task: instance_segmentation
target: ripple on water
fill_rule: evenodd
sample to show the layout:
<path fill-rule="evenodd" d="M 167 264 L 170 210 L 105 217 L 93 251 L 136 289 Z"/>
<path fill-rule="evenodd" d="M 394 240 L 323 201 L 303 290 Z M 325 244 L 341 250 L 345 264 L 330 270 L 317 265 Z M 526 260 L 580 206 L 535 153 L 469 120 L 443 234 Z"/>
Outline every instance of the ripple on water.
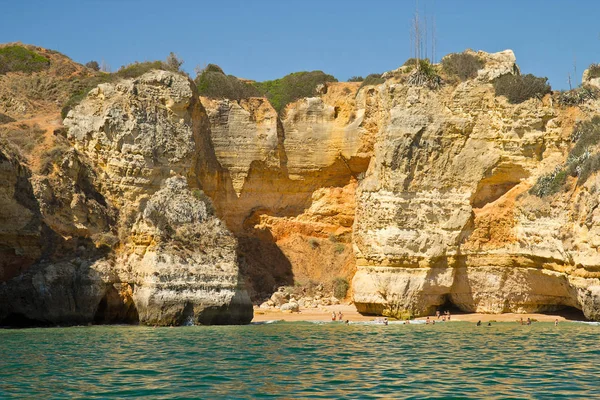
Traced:
<path fill-rule="evenodd" d="M 437 398 L 459 397 L 464 398 L 599 397 L 600 389 L 596 379 L 600 374 L 600 349 L 597 344 L 600 325 L 564 323 L 557 327 L 552 324 L 540 323 L 525 327 L 508 323 L 498 323 L 491 327 L 478 327 L 469 323 L 425 325 L 397 325 L 286 323 L 271 323 L 236 327 L 189 327 L 176 329 L 137 327 L 90 327 L 16 330 L 0 330 L 0 398 L 78 397 L 97 398 L 151 397 L 164 399 L 181 398 Z"/>

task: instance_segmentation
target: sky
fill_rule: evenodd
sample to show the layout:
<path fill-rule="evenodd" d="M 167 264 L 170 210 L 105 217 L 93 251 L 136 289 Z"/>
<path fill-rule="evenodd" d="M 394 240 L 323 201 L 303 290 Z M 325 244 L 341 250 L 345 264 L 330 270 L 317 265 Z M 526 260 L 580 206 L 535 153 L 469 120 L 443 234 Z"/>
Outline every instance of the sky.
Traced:
<path fill-rule="evenodd" d="M 411 22 L 416 10 L 431 23 L 435 18 L 436 57 L 470 48 L 490 52 L 513 49 L 522 72 L 548 77 L 553 89 L 568 89 L 569 73 L 574 87 L 580 83 L 582 72 L 589 64 L 600 62 L 600 0 L 558 1 L 554 0 L 239 0 L 158 1 L 154 0 L 1 0 L 0 43 L 18 41 L 56 50 L 81 63 L 94 60 L 106 62 L 113 71 L 131 62 L 164 59 L 172 50 L 184 61 L 183 68 L 194 76 L 194 67 L 214 63 L 222 67 L 227 74 L 259 81 L 275 79 L 296 71 L 322 70 L 343 81 L 354 75 L 364 76 L 397 68 L 411 56 Z"/>

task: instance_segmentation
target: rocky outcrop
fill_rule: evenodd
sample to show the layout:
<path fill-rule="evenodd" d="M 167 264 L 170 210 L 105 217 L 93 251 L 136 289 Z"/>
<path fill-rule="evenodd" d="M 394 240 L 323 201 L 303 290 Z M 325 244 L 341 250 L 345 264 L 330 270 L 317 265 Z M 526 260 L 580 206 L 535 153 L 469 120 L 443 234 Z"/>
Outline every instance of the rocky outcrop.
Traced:
<path fill-rule="evenodd" d="M 211 146 L 207 117 L 191 82 L 181 75 L 163 71 L 153 71 L 135 79 L 100 85 L 65 118 L 66 137 L 74 149 L 63 153 L 49 177 L 31 177 L 35 188 L 34 211 L 18 211 L 19 201 L 10 201 L 11 209 L 29 219 L 28 228 L 33 236 L 45 225 L 57 243 L 47 259 L 38 251 L 26 251 L 31 259 L 12 261 L 14 271 L 5 281 L 0 291 L 0 324 L 32 324 L 130 322 L 164 325 L 248 323 L 252 318 L 252 306 L 240 280 L 236 253 L 237 241 L 214 214 L 212 203 L 202 189 L 214 193 L 220 186 L 219 166 Z M 8 160 L 5 167 L 12 179 L 4 190 L 10 197 L 18 180 L 27 178 L 14 161 Z M 19 251 L 6 239 L 13 254 Z M 1 215 L 11 218 L 3 209 Z"/>
<path fill-rule="evenodd" d="M 161 325 L 247 323 L 252 317 L 251 298 L 267 307 L 319 306 L 332 301 L 318 294 L 284 298 L 275 291 L 279 286 L 305 282 L 323 287 L 340 277 L 352 278 L 351 296 L 360 312 L 400 316 L 426 314 L 448 307 L 480 312 L 532 312 L 576 308 L 592 319 L 600 319 L 600 241 L 599 180 L 596 163 L 587 171 L 589 178 L 578 180 L 582 168 L 564 172 L 573 160 L 567 156 L 577 138 L 573 127 L 599 113 L 600 102 L 588 96 L 576 107 L 563 107 L 554 93 L 515 105 L 494 94 L 492 81 L 503 74 L 520 73 L 513 53 L 509 50 L 500 53 L 470 52 L 485 61 L 475 78 L 459 83 L 450 78 L 437 90 L 408 84 L 409 65 L 383 74 L 384 84 L 328 83 L 318 88 L 314 97 L 297 100 L 278 114 L 265 98 L 234 100 L 200 98 L 193 83 L 183 75 L 157 70 L 132 79 L 98 85 L 64 120 L 65 130 L 30 134 L 43 146 L 56 148 L 19 155 L 3 142 L 0 147 L 0 325 L 136 322 Z M 34 103 L 16 107 L 9 99 L 1 98 L 0 111 L 8 115 L 1 135 L 17 126 Z M 539 181 L 556 177 L 561 170 L 561 189 L 541 197 L 529 190 Z M 598 161 L 599 145 L 589 142 L 582 158 Z"/>
<path fill-rule="evenodd" d="M 354 300 L 360 312 L 382 314 L 427 314 L 443 307 L 455 306 L 462 310 L 493 313 L 550 311 L 566 307 L 580 308 L 588 318 L 598 318 L 598 267 L 600 260 L 598 249 L 590 245 L 589 230 L 594 230 L 595 200 L 591 182 L 552 199 L 540 199 L 527 192 L 540 176 L 563 161 L 577 110 L 554 107 L 550 98 L 529 100 L 521 105 L 511 105 L 503 97 L 495 97 L 491 85 L 469 81 L 437 91 L 388 82 L 378 88 L 381 103 L 388 106 L 385 126 L 377 137 L 374 158 L 365 178 L 358 186 L 354 239 L 357 261 L 357 273 L 353 279 Z M 581 119 L 590 118 L 589 114 L 576 117 Z M 597 103 L 592 109 L 600 110 Z"/>

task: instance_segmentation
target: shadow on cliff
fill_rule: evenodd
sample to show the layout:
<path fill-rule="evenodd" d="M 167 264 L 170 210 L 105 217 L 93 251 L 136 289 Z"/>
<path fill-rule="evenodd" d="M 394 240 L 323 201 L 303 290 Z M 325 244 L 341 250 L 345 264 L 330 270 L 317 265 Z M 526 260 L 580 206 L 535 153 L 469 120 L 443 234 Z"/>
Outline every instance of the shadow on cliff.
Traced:
<path fill-rule="evenodd" d="M 116 312 L 117 318 L 107 318 L 107 310 L 111 310 L 110 304 L 122 309 L 123 301 L 114 301 L 114 286 L 108 283 L 111 277 L 103 276 L 91 266 L 99 262 L 109 262 L 112 249 L 108 246 L 97 247 L 90 238 L 75 236 L 63 236 L 51 228 L 45 221 L 30 181 L 32 175 L 27 168 L 18 162 L 11 161 L 0 153 L 0 163 L 10 161 L 14 178 L 14 195 L 12 199 L 4 199 L 9 205 L 16 205 L 27 210 L 31 216 L 29 222 L 24 226 L 14 228 L 13 236 L 21 239 L 15 242 L 11 237 L 0 236 L 0 327 L 22 327 L 87 324 L 95 321 L 104 322 L 137 323 L 137 311 L 129 309 Z M 74 180 L 71 185 L 88 199 L 92 199 L 99 204 L 107 205 L 104 197 L 94 189 L 88 176 Z M 10 207 L 0 207 L 0 219 L 11 220 Z M 61 214 L 67 222 L 75 220 L 74 216 Z M 50 202 L 57 200 L 53 196 Z"/>
<path fill-rule="evenodd" d="M 242 235 L 237 237 L 238 241 L 237 256 L 241 274 L 244 277 L 246 286 L 252 301 L 259 301 L 269 296 L 280 286 L 288 286 L 294 284 L 294 278 L 292 270 L 292 266 L 289 260 L 274 241 L 272 237 L 269 240 L 270 232 L 266 231 L 262 235 L 258 236 Z"/>

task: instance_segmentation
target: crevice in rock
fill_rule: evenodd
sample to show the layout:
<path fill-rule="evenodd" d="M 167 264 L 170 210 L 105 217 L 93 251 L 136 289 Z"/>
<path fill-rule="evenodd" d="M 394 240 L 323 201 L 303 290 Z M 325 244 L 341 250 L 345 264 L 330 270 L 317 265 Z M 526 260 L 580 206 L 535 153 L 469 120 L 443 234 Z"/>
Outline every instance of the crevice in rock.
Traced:
<path fill-rule="evenodd" d="M 192 303 L 190 302 L 186 302 L 178 322 L 179 325 L 187 326 L 191 326 L 194 325 L 194 308 Z"/>
<path fill-rule="evenodd" d="M 118 323 L 129 324 L 139 324 L 139 315 L 136 307 L 130 296 L 124 293 L 120 293 L 114 285 L 109 285 L 105 294 L 100 301 L 93 319 L 94 324 L 114 324 Z"/>

